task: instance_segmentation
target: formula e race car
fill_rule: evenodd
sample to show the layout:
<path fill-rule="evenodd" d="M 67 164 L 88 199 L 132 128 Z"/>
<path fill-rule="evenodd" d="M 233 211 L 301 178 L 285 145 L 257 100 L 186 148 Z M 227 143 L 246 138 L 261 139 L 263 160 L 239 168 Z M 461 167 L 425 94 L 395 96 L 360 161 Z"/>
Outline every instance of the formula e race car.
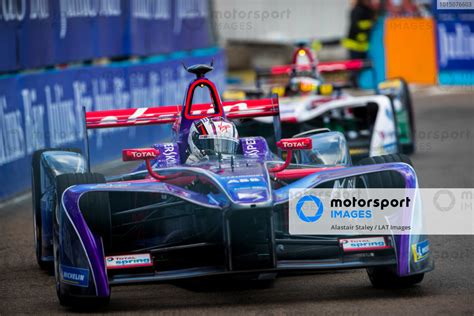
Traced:
<path fill-rule="evenodd" d="M 375 74 L 369 62 L 361 60 L 318 62 L 313 51 L 301 43 L 293 53 L 292 64 L 271 67 L 270 69 L 256 69 L 256 89 L 229 90 L 223 94 L 224 100 L 232 100 L 236 96 L 241 98 L 242 94 L 248 98 L 254 96 L 262 97 L 276 92 L 280 97 L 282 127 L 283 137 L 291 137 L 297 134 L 302 135 L 307 132 L 321 127 L 343 132 L 347 139 L 352 157 L 356 160 L 370 156 L 398 153 L 411 154 L 414 150 L 414 119 L 410 93 L 406 82 L 402 79 L 389 80 L 378 84 L 375 95 L 352 96 L 342 90 L 353 86 L 352 80 L 330 84 L 323 80 L 322 75 L 338 73 L 341 78 L 343 72 L 358 72 L 368 68 Z M 270 118 L 259 117 L 241 122 L 241 130 L 252 135 L 256 133 L 261 134 L 270 140 L 271 134 L 265 134 L 266 128 L 271 122 Z"/>
<path fill-rule="evenodd" d="M 417 187 L 416 173 L 405 156 L 396 154 L 366 159 L 353 167 L 343 133 L 322 130 L 302 138 L 280 139 L 276 146 L 287 154 L 284 161 L 272 153 L 264 137 L 240 137 L 233 155 L 204 133 L 204 126 L 195 122 L 223 119 L 230 120 L 272 116 L 278 129 L 279 109 L 278 98 L 222 103 L 214 84 L 204 76 L 212 67 L 205 65 L 195 65 L 186 69 L 197 76 L 188 86 L 183 105 L 148 108 L 86 112 L 86 128 L 94 129 L 173 123 L 175 142 L 155 144 L 151 148 L 122 150 L 123 161 L 140 160 L 141 165 L 129 173 L 107 178 L 100 174 L 90 172 L 88 161 L 79 151 L 68 149 L 51 149 L 35 152 L 32 163 L 33 203 L 36 254 L 40 267 L 54 270 L 57 294 L 61 304 L 83 306 L 108 303 L 112 286 L 137 283 L 158 282 L 208 277 L 262 279 L 274 278 L 279 274 L 353 268 L 367 269 L 370 280 L 377 287 L 413 285 L 422 281 L 424 273 L 433 269 L 429 250 L 424 250 L 424 260 L 415 261 L 413 245 L 429 242 L 422 235 L 365 236 L 365 241 L 375 237 L 384 247 L 363 247 L 350 251 L 343 247 L 341 236 L 291 235 L 288 230 L 289 190 L 293 188 L 340 187 L 350 182 L 353 187 Z M 207 145 L 213 144 L 215 151 L 204 160 L 188 161 L 188 139 Z M 209 92 L 211 102 L 206 104 L 193 103 L 193 96 L 200 91 Z M 195 138 L 191 131 L 195 126 L 202 137 Z"/>

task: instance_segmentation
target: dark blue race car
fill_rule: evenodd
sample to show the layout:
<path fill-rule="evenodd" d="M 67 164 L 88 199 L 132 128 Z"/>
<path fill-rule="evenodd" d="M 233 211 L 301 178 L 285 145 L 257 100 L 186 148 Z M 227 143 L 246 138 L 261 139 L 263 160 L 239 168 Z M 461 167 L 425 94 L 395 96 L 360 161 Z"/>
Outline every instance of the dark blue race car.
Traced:
<path fill-rule="evenodd" d="M 353 187 L 417 188 L 417 177 L 407 157 L 399 154 L 367 158 L 357 166 L 353 166 L 343 134 L 326 130 L 313 131 L 303 137 L 279 140 L 276 146 L 283 155 L 271 152 L 265 139 L 259 136 L 239 138 L 235 154 L 230 155 L 219 152 L 205 160 L 189 161 L 188 141 L 193 124 L 199 120 L 232 120 L 266 116 L 273 117 L 275 133 L 280 134 L 278 98 L 242 101 L 222 102 L 214 85 L 204 74 L 213 68 L 204 64 L 187 68 L 197 77 L 189 84 L 183 106 L 175 106 L 90 112 L 86 113 L 86 125 L 89 129 L 158 124 L 173 124 L 175 142 L 156 144 L 148 149 L 123 149 L 123 160 L 144 160 L 143 164 L 131 172 L 107 178 L 100 174 L 90 172 L 88 161 L 78 150 L 52 149 L 35 152 L 33 159 L 33 208 L 35 228 L 36 254 L 40 267 L 54 271 L 58 297 L 62 305 L 102 304 L 109 301 L 112 286 L 149 282 L 161 282 L 202 277 L 238 277 L 258 280 L 272 278 L 284 273 L 353 268 L 366 268 L 374 286 L 407 286 L 421 282 L 425 272 L 430 271 L 433 264 L 428 252 L 423 260 L 415 260 L 413 246 L 428 242 L 425 237 L 417 235 L 370 236 L 384 243 L 383 248 L 362 247 L 356 251 L 346 251 L 339 236 L 291 235 L 288 228 L 289 190 L 293 188 L 336 188 L 350 182 Z M 196 91 L 208 91 L 212 101 L 208 104 L 197 104 L 192 100 Z"/>

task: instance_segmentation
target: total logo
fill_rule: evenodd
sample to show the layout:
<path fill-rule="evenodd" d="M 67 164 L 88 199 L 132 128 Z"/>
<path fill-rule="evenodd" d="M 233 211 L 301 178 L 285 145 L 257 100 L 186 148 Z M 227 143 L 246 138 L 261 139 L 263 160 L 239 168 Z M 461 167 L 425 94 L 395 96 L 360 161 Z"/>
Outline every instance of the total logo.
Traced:
<path fill-rule="evenodd" d="M 307 149 L 311 149 L 312 147 L 312 142 L 311 138 L 297 138 L 293 139 L 284 139 L 277 142 L 277 147 L 281 149 L 301 149 L 299 150 Z"/>
<path fill-rule="evenodd" d="M 133 268 L 153 266 L 153 262 L 152 262 L 150 254 L 131 254 L 133 255 L 128 255 L 112 256 L 106 257 L 106 263 L 107 269 L 114 269 Z"/>
<path fill-rule="evenodd" d="M 323 214 L 324 208 L 322 201 L 317 197 L 313 195 L 308 195 L 301 197 L 298 201 L 296 205 L 296 211 L 298 216 L 302 221 L 307 222 L 315 222 L 319 220 Z"/>
<path fill-rule="evenodd" d="M 358 238 L 340 239 L 340 244 L 345 252 L 356 251 L 363 251 L 380 250 L 390 248 L 387 244 L 384 237 L 369 237 L 367 238 Z"/>
<path fill-rule="evenodd" d="M 138 151 L 134 152 L 132 150 L 131 155 L 135 158 L 154 158 L 156 157 L 156 153 L 151 151 L 141 152 Z"/>
<path fill-rule="evenodd" d="M 126 149 L 122 151 L 123 160 L 126 161 L 130 161 L 147 159 L 151 159 L 156 158 L 159 153 L 159 151 L 155 149 L 151 148 L 147 148 L 145 149 Z"/>

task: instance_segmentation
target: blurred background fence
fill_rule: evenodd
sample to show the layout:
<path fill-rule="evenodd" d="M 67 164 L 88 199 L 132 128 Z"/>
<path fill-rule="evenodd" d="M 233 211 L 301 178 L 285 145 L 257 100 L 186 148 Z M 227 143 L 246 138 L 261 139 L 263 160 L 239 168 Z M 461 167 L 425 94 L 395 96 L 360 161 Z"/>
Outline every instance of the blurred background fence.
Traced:
<path fill-rule="evenodd" d="M 0 71 L 21 70 L 95 59 L 103 57 L 116 58 L 131 56 L 146 56 L 182 50 L 189 50 L 210 47 L 215 41 L 209 18 L 211 10 L 210 1 L 184 0 L 93 0 L 2 0 L 0 6 L 0 39 L 2 47 L 0 54 Z"/>
<path fill-rule="evenodd" d="M 474 1 L 434 0 L 369 0 L 375 9 L 377 20 L 372 29 L 369 48 L 369 56 L 375 65 L 378 81 L 393 77 L 403 77 L 412 83 L 426 84 L 474 85 Z M 351 4 L 357 1 L 341 0 L 295 0 L 291 1 L 281 0 L 228 0 L 215 2 L 214 20 L 221 41 L 227 44 L 230 69 L 239 69 L 244 67 L 267 66 L 289 62 L 293 45 L 296 41 L 311 39 L 334 42 L 347 36 Z M 343 46 L 324 46 L 318 53 L 321 60 L 330 60 L 348 58 Z"/>

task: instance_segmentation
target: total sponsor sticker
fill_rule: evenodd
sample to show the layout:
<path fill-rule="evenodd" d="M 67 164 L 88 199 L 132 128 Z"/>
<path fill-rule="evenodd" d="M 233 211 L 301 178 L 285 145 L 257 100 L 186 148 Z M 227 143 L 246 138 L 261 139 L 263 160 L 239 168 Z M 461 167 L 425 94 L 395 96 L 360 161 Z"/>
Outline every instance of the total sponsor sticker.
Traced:
<path fill-rule="evenodd" d="M 340 239 L 339 241 L 342 247 L 345 252 L 356 251 L 368 251 L 385 249 L 390 248 L 385 241 L 384 237 L 370 237 L 366 238 L 362 238 Z"/>
<path fill-rule="evenodd" d="M 110 256 L 106 257 L 106 265 L 107 269 L 118 269 L 133 268 L 153 266 L 153 262 L 152 262 L 150 254 L 131 254 L 129 255 Z"/>

